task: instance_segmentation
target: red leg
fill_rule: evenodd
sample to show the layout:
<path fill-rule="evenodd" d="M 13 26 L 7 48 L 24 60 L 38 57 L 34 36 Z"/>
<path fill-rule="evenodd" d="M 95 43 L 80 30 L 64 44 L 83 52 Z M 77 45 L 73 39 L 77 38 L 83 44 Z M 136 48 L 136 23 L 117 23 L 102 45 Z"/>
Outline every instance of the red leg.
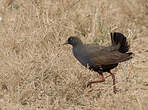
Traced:
<path fill-rule="evenodd" d="M 106 75 L 105 79 L 113 75 L 111 75 L 111 74 L 107 76 Z"/>
<path fill-rule="evenodd" d="M 105 80 L 104 76 L 102 74 L 101 79 L 103 80 L 95 81 L 88 82 L 87 87 L 89 87 L 90 86 L 91 88 L 91 84 L 92 84 L 104 82 Z"/>
<path fill-rule="evenodd" d="M 115 75 L 113 73 L 109 72 L 112 77 L 113 81 L 113 91 L 116 95 L 116 90 L 115 79 Z"/>

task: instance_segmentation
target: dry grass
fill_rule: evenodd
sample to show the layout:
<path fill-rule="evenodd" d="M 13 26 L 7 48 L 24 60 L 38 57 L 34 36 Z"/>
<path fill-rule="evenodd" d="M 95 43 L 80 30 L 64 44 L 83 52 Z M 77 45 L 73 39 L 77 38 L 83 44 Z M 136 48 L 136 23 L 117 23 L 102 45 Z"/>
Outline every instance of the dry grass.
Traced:
<path fill-rule="evenodd" d="M 112 0 L 89 0 L 0 0 L 0 16 L 2 19 L 0 22 L 0 94 L 0 109 L 5 110 L 79 110 L 146 110 L 146 107 L 148 99 L 147 90 L 148 79 L 146 67 L 137 67 L 137 64 L 141 65 L 145 65 L 144 60 L 147 61 L 147 53 L 137 53 L 147 46 L 136 46 L 142 43 L 142 45 L 146 44 L 144 40 L 142 40 L 140 36 L 146 35 L 148 11 L 147 10 L 147 4 L 146 0 L 129 0 L 125 1 L 121 0 L 116 1 Z M 113 31 L 119 31 L 124 33 L 127 37 L 131 45 L 131 50 L 136 54 L 133 60 L 120 64 L 118 68 L 112 71 L 116 72 L 117 82 L 118 94 L 114 95 L 112 91 L 112 79 L 108 78 L 105 83 L 95 85 L 91 88 L 86 88 L 87 81 L 94 80 L 100 79 L 99 78 L 98 74 L 85 68 L 76 61 L 71 52 L 71 47 L 65 47 L 61 44 L 71 35 L 77 35 L 85 42 L 89 42 L 98 43 L 102 45 L 108 45 L 110 42 L 109 33 Z"/>

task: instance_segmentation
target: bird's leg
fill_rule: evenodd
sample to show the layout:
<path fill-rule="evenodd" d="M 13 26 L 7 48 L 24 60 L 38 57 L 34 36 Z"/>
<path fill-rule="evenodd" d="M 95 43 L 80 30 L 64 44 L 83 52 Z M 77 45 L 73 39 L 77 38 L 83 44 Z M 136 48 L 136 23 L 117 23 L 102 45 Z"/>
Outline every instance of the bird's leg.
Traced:
<path fill-rule="evenodd" d="M 89 87 L 90 86 L 91 88 L 91 84 L 100 83 L 105 81 L 105 79 L 103 75 L 101 75 L 101 79 L 103 80 L 95 81 L 88 82 L 87 87 Z"/>
<path fill-rule="evenodd" d="M 107 76 L 106 75 L 105 79 L 113 75 L 111 75 L 111 74 Z"/>
<path fill-rule="evenodd" d="M 113 91 L 116 95 L 116 90 L 115 79 L 115 75 L 111 72 L 109 72 L 112 77 L 113 81 Z"/>

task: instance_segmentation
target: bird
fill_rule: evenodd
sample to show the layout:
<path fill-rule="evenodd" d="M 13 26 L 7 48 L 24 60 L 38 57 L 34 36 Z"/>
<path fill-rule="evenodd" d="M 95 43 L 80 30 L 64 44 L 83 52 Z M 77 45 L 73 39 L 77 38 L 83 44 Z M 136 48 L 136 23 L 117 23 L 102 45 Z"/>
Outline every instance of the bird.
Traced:
<path fill-rule="evenodd" d="M 75 58 L 84 66 L 91 70 L 96 72 L 101 76 L 101 80 L 93 81 L 88 82 L 87 87 L 91 86 L 92 84 L 104 82 L 107 77 L 112 76 L 113 84 L 113 91 L 116 95 L 117 90 L 116 89 L 115 81 L 115 77 L 114 73 L 111 72 L 111 70 L 118 66 L 119 63 L 126 61 L 132 58 L 133 57 L 132 54 L 134 53 L 130 52 L 129 51 L 129 47 L 130 47 L 127 41 L 127 39 L 122 33 L 118 32 L 112 32 L 110 33 L 111 41 L 111 45 L 109 46 L 102 46 L 98 44 L 84 44 L 79 37 L 75 36 L 70 36 L 67 41 L 63 44 L 65 45 L 68 44 L 72 45 L 72 51 Z M 105 72 L 109 73 L 109 76 L 105 77 L 104 77 L 103 73 Z"/>

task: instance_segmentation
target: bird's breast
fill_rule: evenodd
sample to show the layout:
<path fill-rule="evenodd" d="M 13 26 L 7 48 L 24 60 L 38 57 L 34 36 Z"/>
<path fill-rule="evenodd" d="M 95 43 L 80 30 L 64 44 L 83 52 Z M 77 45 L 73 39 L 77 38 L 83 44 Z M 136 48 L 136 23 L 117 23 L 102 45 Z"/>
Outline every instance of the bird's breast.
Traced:
<path fill-rule="evenodd" d="M 93 64 L 90 60 L 88 56 L 86 55 L 85 51 L 76 49 L 73 49 L 73 54 L 78 61 L 84 66 L 87 67 L 88 66 L 92 66 Z"/>

